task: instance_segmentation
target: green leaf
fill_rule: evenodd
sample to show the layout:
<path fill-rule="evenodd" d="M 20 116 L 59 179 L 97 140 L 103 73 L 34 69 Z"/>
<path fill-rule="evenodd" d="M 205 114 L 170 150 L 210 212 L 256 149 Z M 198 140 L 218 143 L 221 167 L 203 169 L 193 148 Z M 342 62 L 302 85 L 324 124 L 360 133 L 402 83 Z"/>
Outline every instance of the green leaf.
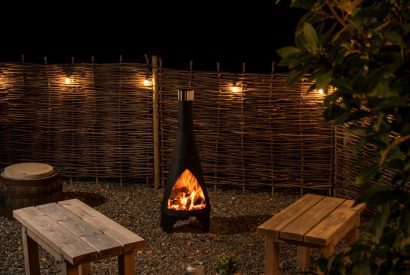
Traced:
<path fill-rule="evenodd" d="M 294 52 L 281 59 L 280 63 L 277 65 L 282 66 L 287 66 L 290 68 L 288 69 L 293 69 L 299 66 L 304 67 L 304 65 L 310 58 L 310 56 L 309 56 L 303 52 L 298 52 L 300 53 Z"/>
<path fill-rule="evenodd" d="M 361 203 L 365 202 L 368 207 L 373 207 L 381 205 L 389 202 L 397 198 L 399 195 L 396 190 L 392 187 L 388 185 L 378 185 L 371 187 L 359 195 L 356 201 L 356 203 Z"/>
<path fill-rule="evenodd" d="M 353 162 L 353 165 L 357 166 L 359 165 L 361 166 L 368 165 L 369 161 L 371 163 L 377 162 L 375 161 L 379 160 L 379 155 L 377 154 L 370 154 L 365 156 L 364 156 Z M 360 140 L 365 140 L 365 138 L 360 138 Z"/>
<path fill-rule="evenodd" d="M 354 16 L 356 18 L 366 18 L 381 17 L 386 15 L 386 9 L 389 8 L 384 5 L 379 5 L 377 6 L 373 6 L 368 8 L 364 8 L 357 11 Z"/>
<path fill-rule="evenodd" d="M 391 76 L 397 68 L 398 68 L 403 64 L 403 60 L 399 60 L 399 61 L 382 66 L 371 72 L 365 82 L 366 83 L 365 88 L 365 90 L 370 91 L 371 91 L 384 79 Z"/>
<path fill-rule="evenodd" d="M 381 110 L 391 108 L 401 107 L 405 107 L 409 106 L 408 100 L 407 98 L 399 97 L 389 97 L 385 99 L 381 103 L 375 106 L 376 111 L 377 110 Z"/>
<path fill-rule="evenodd" d="M 323 70 L 316 72 L 314 77 L 316 81 L 315 85 L 317 89 L 323 89 L 323 91 L 327 91 L 330 83 L 332 79 L 333 70 Z"/>
<path fill-rule="evenodd" d="M 362 261 L 357 262 L 353 269 L 352 274 L 372 274 L 371 270 L 370 269 L 370 265 L 368 260 L 366 259 L 364 260 L 360 260 Z"/>
<path fill-rule="evenodd" d="M 316 2 L 315 0 L 293 0 L 291 4 L 291 7 L 294 8 L 301 8 L 303 9 L 310 10 Z"/>
<path fill-rule="evenodd" d="M 362 22 L 361 18 L 357 17 L 351 17 L 347 20 L 349 24 L 349 25 L 355 29 L 356 30 L 360 32 L 361 30 Z"/>
<path fill-rule="evenodd" d="M 403 169 L 404 167 L 404 163 L 402 159 L 393 159 L 389 161 L 387 165 L 389 168 L 398 169 Z"/>
<path fill-rule="evenodd" d="M 290 85 L 296 83 L 298 81 L 307 73 L 308 69 L 306 68 L 305 68 L 301 70 L 291 70 L 288 75 L 286 81 L 286 85 Z"/>
<path fill-rule="evenodd" d="M 337 78 L 332 81 L 332 85 L 337 88 L 337 89 L 342 91 L 344 93 L 352 94 L 352 87 L 349 80 L 341 78 Z"/>
<path fill-rule="evenodd" d="M 364 137 L 360 138 L 358 142 L 354 145 L 353 150 L 357 152 L 363 149 L 366 145 L 366 139 L 367 138 Z"/>
<path fill-rule="evenodd" d="M 358 126 L 350 126 L 347 130 L 348 132 L 357 136 L 366 136 L 368 129 L 369 128 Z"/>
<path fill-rule="evenodd" d="M 340 125 L 345 123 L 358 120 L 365 117 L 369 115 L 370 114 L 366 111 L 362 110 L 353 110 L 355 111 L 351 111 L 340 116 L 335 118 L 334 121 L 334 122 L 336 125 Z"/>
<path fill-rule="evenodd" d="M 401 45 L 402 43 L 402 38 L 400 34 L 396 31 L 387 31 L 383 33 L 384 38 L 387 40 L 386 43 L 391 43 L 393 45 Z"/>
<path fill-rule="evenodd" d="M 291 55 L 289 54 L 300 53 L 301 51 L 301 50 L 297 48 L 292 46 L 287 46 L 289 47 L 284 47 L 280 49 L 279 49 L 276 51 L 279 55 L 280 56 L 283 58 L 286 58 L 284 57 Z"/>
<path fill-rule="evenodd" d="M 407 161 L 404 166 L 404 170 L 406 171 L 410 171 L 410 162 L 408 161 Z"/>
<path fill-rule="evenodd" d="M 305 22 L 303 26 L 303 35 L 306 48 L 311 49 L 317 49 L 318 47 L 318 41 L 319 41 L 317 33 L 314 27 L 309 23 Z"/>
<path fill-rule="evenodd" d="M 358 74 L 353 78 L 352 83 L 352 89 L 356 92 L 362 92 L 369 91 L 366 88 L 365 83 L 366 85 L 366 79 L 362 74 Z"/>
<path fill-rule="evenodd" d="M 379 173 L 379 168 L 378 164 L 375 164 L 371 166 L 358 175 L 355 181 L 356 184 L 363 184 L 367 182 L 371 179 L 375 178 Z"/>
<path fill-rule="evenodd" d="M 374 235 L 377 241 L 380 238 L 383 232 L 387 222 L 390 211 L 388 204 L 383 204 L 382 209 L 373 219 L 372 222 L 374 233 Z"/>
<path fill-rule="evenodd" d="M 345 110 L 341 107 L 338 105 L 334 105 L 334 104 L 324 109 L 323 115 L 326 120 L 331 120 L 344 114 Z"/>

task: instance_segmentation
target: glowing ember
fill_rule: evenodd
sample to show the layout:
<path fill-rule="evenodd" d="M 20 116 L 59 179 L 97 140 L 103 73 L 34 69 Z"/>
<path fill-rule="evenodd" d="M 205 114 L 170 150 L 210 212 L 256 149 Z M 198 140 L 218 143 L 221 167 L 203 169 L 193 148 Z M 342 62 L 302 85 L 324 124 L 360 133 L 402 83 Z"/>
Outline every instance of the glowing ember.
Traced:
<path fill-rule="evenodd" d="M 173 188 L 169 199 L 168 200 L 168 209 L 183 210 L 197 210 L 202 209 L 206 207 L 205 201 L 205 197 L 201 188 L 197 180 L 193 174 L 187 169 L 186 169 L 177 180 Z"/>

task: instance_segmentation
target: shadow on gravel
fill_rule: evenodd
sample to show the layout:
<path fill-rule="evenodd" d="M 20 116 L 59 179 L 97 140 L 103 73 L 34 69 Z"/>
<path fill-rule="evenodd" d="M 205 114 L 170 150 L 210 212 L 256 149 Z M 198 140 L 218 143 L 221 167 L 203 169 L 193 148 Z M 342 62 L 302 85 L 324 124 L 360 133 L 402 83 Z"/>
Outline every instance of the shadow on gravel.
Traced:
<path fill-rule="evenodd" d="M 211 219 L 209 232 L 204 232 L 202 225 L 198 220 L 194 219 L 190 219 L 189 222 L 178 223 L 174 226 L 173 231 L 175 233 L 209 233 L 222 235 L 242 233 L 245 232 L 255 232 L 258 226 L 273 216 L 271 215 L 257 215 L 255 216 L 247 216 L 225 217 L 212 217 Z"/>
<path fill-rule="evenodd" d="M 73 199 L 75 198 L 78 199 L 88 205 L 92 207 L 95 207 L 102 204 L 106 202 L 106 199 L 102 196 L 94 193 L 86 192 L 64 192 L 64 200 Z"/>

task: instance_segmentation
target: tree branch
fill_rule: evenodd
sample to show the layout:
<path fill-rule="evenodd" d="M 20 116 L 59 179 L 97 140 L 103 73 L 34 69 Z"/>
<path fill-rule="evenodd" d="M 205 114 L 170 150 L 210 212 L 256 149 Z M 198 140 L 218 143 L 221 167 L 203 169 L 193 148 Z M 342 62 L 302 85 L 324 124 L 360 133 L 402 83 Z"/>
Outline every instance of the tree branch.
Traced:
<path fill-rule="evenodd" d="M 410 139 L 410 135 L 406 135 L 408 136 L 398 137 L 390 144 L 389 145 L 386 149 L 386 150 L 383 151 L 380 159 L 379 166 L 383 166 L 386 160 L 388 155 L 392 149 L 401 143 L 402 143 Z"/>
<path fill-rule="evenodd" d="M 332 14 L 339 23 L 345 27 L 346 27 L 346 24 L 340 17 L 336 12 L 331 4 L 330 5 L 328 0 L 324 1 L 330 10 Z"/>

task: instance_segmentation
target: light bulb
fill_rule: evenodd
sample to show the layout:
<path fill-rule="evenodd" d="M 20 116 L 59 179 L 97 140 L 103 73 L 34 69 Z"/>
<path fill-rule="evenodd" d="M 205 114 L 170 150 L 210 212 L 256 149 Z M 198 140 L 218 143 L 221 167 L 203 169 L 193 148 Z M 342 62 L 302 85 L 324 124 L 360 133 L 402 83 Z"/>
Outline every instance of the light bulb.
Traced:
<path fill-rule="evenodd" d="M 148 78 L 145 78 L 143 82 L 143 85 L 147 87 L 148 86 L 152 86 L 153 82 L 152 84 L 152 79 Z"/>
<path fill-rule="evenodd" d="M 239 81 L 234 81 L 232 87 L 231 86 L 231 91 L 234 93 L 238 93 L 242 92 L 242 83 Z"/>
<path fill-rule="evenodd" d="M 238 93 L 242 92 L 242 88 L 238 86 L 234 86 L 236 85 L 232 86 L 231 91 L 234 93 Z"/>

